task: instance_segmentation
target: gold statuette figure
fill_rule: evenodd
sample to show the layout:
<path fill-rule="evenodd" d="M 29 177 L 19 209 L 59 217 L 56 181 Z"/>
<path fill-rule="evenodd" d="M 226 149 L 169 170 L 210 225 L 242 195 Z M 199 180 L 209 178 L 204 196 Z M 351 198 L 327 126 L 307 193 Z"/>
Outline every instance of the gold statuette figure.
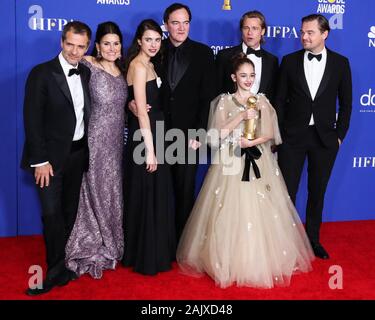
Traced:
<path fill-rule="evenodd" d="M 246 121 L 245 119 L 244 133 L 244 137 L 249 140 L 253 140 L 256 139 L 256 135 L 257 119 L 247 119 Z M 257 98 L 253 96 L 252 96 L 248 98 L 247 103 L 247 108 L 249 109 L 253 109 L 256 111 L 257 111 L 256 102 L 257 102 Z"/>
<path fill-rule="evenodd" d="M 231 10 L 231 5 L 230 0 L 224 0 L 224 3 L 222 7 L 223 10 Z"/>

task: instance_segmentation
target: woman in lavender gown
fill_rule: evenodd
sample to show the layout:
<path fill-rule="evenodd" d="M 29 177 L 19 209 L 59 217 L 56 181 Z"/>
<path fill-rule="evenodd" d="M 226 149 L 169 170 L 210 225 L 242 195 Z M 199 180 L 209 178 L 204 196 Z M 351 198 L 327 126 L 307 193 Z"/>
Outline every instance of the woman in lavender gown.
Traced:
<path fill-rule="evenodd" d="M 122 35 L 118 26 L 112 22 L 106 22 L 98 25 L 95 42 L 95 46 L 91 56 L 84 57 L 84 64 L 91 69 L 90 90 L 92 107 L 88 130 L 88 140 L 90 156 L 88 172 L 83 177 L 76 221 L 66 247 L 66 266 L 79 276 L 88 272 L 93 278 L 102 278 L 102 270 L 115 268 L 118 261 L 122 258 L 124 246 L 122 223 L 123 215 L 123 202 L 122 183 L 123 170 L 122 165 L 124 126 L 124 109 L 127 96 L 127 87 L 121 62 L 122 44 Z"/>

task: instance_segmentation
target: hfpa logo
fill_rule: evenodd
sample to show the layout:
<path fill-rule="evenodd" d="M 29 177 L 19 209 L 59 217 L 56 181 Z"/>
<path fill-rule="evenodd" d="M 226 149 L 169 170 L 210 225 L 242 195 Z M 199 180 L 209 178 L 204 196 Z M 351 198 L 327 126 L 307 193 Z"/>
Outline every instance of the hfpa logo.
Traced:
<path fill-rule="evenodd" d="M 370 31 L 368 34 L 369 42 L 369 47 L 375 47 L 375 26 L 371 26 Z"/>
<path fill-rule="evenodd" d="M 62 31 L 64 26 L 68 23 L 68 19 L 56 18 L 45 18 L 43 15 L 43 9 L 41 6 L 37 5 L 32 5 L 31 7 L 30 5 L 28 12 L 31 16 L 29 19 L 28 24 L 29 28 L 33 30 L 50 31 L 56 30 L 57 31 Z M 72 19 L 69 21 L 73 21 Z"/>
<path fill-rule="evenodd" d="M 375 157 L 363 157 L 359 156 L 361 157 L 353 157 L 353 168 L 375 168 Z"/>
<path fill-rule="evenodd" d="M 298 38 L 298 33 L 296 27 L 292 26 L 267 26 L 267 30 L 265 34 L 265 37 L 270 38 L 284 38 L 282 39 L 289 38 Z"/>

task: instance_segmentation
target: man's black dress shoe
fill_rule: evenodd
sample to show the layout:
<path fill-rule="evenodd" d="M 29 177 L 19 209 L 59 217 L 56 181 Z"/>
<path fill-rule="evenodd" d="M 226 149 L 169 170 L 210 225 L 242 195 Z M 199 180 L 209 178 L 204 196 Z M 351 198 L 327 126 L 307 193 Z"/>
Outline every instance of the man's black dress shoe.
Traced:
<path fill-rule="evenodd" d="M 316 257 L 323 259 L 329 259 L 329 256 L 327 252 L 320 243 L 311 243 L 312 248 L 314 253 Z"/>
<path fill-rule="evenodd" d="M 79 276 L 74 272 L 70 270 L 67 271 L 69 276 L 70 280 L 75 280 L 79 278 Z"/>
<path fill-rule="evenodd" d="M 59 286 L 64 286 L 68 284 L 73 278 L 73 273 L 75 276 L 75 273 L 65 272 L 64 272 L 58 276 L 52 279 L 46 279 L 43 281 L 42 288 L 37 288 L 39 287 L 33 288 L 28 288 L 25 293 L 30 296 L 35 296 L 37 295 L 46 293 L 52 290 L 54 287 Z"/>
<path fill-rule="evenodd" d="M 29 296 L 35 296 L 41 294 L 43 294 L 48 292 L 57 285 L 50 280 L 47 279 L 43 281 L 42 286 L 41 288 L 36 287 L 34 288 L 28 288 L 25 293 Z"/>

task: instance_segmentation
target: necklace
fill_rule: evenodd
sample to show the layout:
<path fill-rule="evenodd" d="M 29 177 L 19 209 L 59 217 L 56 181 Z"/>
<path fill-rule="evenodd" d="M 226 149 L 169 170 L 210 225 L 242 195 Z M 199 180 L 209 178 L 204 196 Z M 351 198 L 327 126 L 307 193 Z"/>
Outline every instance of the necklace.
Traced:
<path fill-rule="evenodd" d="M 107 71 L 104 65 L 98 60 L 97 61 L 103 70 L 113 76 L 117 76 L 119 75 L 115 75 L 111 72 Z"/>

